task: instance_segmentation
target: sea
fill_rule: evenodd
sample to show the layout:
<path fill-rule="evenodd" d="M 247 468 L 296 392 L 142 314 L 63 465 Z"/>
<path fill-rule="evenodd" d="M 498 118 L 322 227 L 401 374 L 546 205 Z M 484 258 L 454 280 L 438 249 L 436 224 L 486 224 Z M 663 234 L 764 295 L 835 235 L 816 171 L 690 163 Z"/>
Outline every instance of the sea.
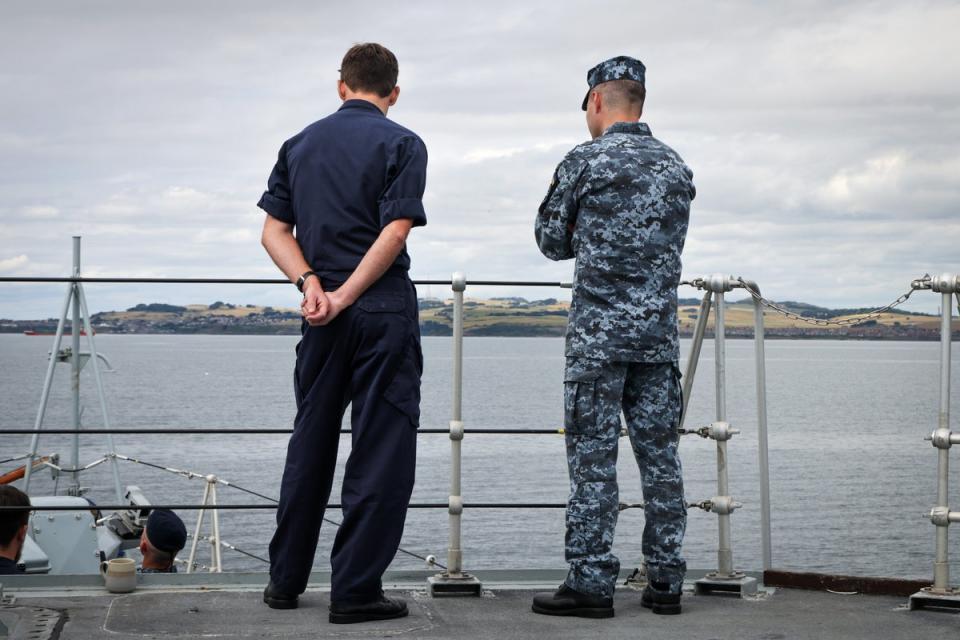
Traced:
<path fill-rule="evenodd" d="M 936 498 L 937 450 L 923 439 L 938 425 L 939 343 L 819 340 L 769 340 L 766 345 L 773 558 L 775 568 L 872 576 L 931 578 L 935 528 L 926 517 Z M 108 358 L 113 371 L 103 375 L 110 425 L 125 428 L 290 428 L 295 413 L 292 385 L 295 336 L 125 335 L 96 335 L 96 348 Z M 463 420 L 467 429 L 556 429 L 562 426 L 563 339 L 556 338 L 476 338 L 464 339 Z M 563 435 L 468 435 L 462 440 L 464 502 L 564 503 L 569 490 Z M 216 476 L 271 497 L 278 494 L 288 435 L 116 435 L 116 452 L 154 464 Z M 752 340 L 727 340 L 727 420 L 742 431 L 728 443 L 731 495 L 744 506 L 731 517 L 734 566 L 745 571 L 762 569 L 754 354 Z M 464 569 L 563 568 L 564 516 L 563 509 L 467 509 L 462 517 Z M 0 460 L 29 451 L 29 436 L 2 434 L 5 429 L 34 427 L 52 337 L 0 334 Z M 452 340 L 444 337 L 423 338 L 425 359 L 421 428 L 446 429 L 452 414 Z M 131 462 L 120 462 L 121 483 L 138 486 L 154 504 L 200 503 L 205 483 Z M 446 435 L 420 435 L 414 503 L 446 503 L 450 483 L 450 441 Z M 717 494 L 716 444 L 696 436 L 684 436 L 680 447 L 688 501 L 701 501 Z M 444 509 L 410 509 L 402 545 L 410 553 L 446 562 L 449 518 Z M 254 556 L 266 557 L 275 519 L 271 510 L 221 512 L 222 540 Z M 689 568 L 716 568 L 717 515 L 690 509 L 684 551 Z M 704 344 L 686 419 L 687 428 L 703 427 L 715 419 L 714 346 L 709 339 Z M 630 508 L 620 513 L 614 548 L 624 568 L 640 565 L 643 510 Z M 70 428 L 70 367 L 58 364 L 43 427 Z M 621 502 L 642 501 L 639 473 L 626 439 L 622 441 L 618 470 Z M 98 428 L 104 423 L 90 366 L 81 373 L 83 427 Z M 102 504 L 115 503 L 109 466 L 103 463 L 82 476 L 89 497 Z M 266 571 L 267 564 L 249 555 L 223 550 L 224 569 L 230 571 Z M 40 454 L 60 453 L 62 464 L 70 464 L 71 436 L 44 435 L 39 440 Z M 109 449 L 104 435 L 92 434 L 81 439 L 80 464 L 95 462 Z M 314 568 L 327 571 L 335 525 L 323 526 Z M 219 487 L 220 503 L 245 504 L 264 501 L 229 487 Z M 332 502 L 338 502 L 343 466 L 350 451 L 349 434 L 342 437 Z M 46 469 L 35 474 L 31 495 L 50 494 L 57 483 Z M 393 569 L 426 569 L 424 560 L 399 552 Z M 954 349 L 952 398 L 960 399 L 960 349 Z M 960 531 L 949 540 L 954 576 L 960 572 Z M 960 460 L 954 450 L 950 488 L 960 493 Z M 192 532 L 198 512 L 186 510 L 181 515 Z M 210 545 L 201 545 L 199 561 L 209 565 Z M 681 341 L 684 369 L 691 342 Z M 327 516 L 336 522 L 341 514 L 332 508 Z"/>

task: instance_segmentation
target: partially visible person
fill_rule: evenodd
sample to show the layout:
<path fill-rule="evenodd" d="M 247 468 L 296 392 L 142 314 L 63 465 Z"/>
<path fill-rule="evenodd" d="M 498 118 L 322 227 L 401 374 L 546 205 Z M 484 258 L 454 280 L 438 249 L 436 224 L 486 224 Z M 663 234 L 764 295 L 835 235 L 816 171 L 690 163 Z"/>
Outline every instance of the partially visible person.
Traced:
<path fill-rule="evenodd" d="M 15 487 L 8 485 L 0 485 L 0 506 L 7 507 L 23 507 L 23 509 L 0 511 L 0 575 L 9 575 L 23 573 L 23 569 L 18 566 L 27 532 L 30 512 L 30 501 L 27 495 Z"/>
<path fill-rule="evenodd" d="M 186 543 L 187 535 L 185 526 L 181 519 L 172 511 L 164 509 L 155 509 L 150 514 L 141 536 L 139 547 L 143 558 L 140 573 L 176 573 L 175 559 L 178 552 L 183 549 Z"/>

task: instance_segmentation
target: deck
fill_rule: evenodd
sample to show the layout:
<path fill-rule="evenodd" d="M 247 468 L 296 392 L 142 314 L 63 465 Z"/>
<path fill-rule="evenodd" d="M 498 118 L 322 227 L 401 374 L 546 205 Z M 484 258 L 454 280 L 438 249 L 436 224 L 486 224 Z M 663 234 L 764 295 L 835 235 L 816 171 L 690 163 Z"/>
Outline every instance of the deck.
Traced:
<path fill-rule="evenodd" d="M 529 638 L 690 639 L 899 639 L 956 638 L 960 632 L 960 614 L 935 611 L 908 611 L 904 597 L 850 595 L 787 589 L 763 589 L 755 599 L 722 596 L 685 596 L 683 616 L 657 616 L 640 606 L 638 591 L 620 587 L 615 598 L 616 618 L 604 620 L 545 617 L 529 611 L 533 592 L 555 588 L 562 578 L 562 572 L 482 572 L 485 587 L 482 598 L 433 598 L 427 595 L 421 575 L 413 573 L 388 576 L 389 593 L 406 598 L 412 614 L 400 620 L 339 626 L 327 623 L 328 591 L 321 579 L 302 596 L 300 609 L 289 611 L 270 610 L 260 600 L 265 574 L 145 576 L 136 593 L 121 595 L 106 594 L 95 576 L 34 576 L 4 579 L 4 594 L 15 602 L 0 607 L 0 618 L 10 630 L 12 638 L 61 638 L 66 640 L 96 638 L 286 638 L 364 638 L 369 637 L 494 639 Z"/>

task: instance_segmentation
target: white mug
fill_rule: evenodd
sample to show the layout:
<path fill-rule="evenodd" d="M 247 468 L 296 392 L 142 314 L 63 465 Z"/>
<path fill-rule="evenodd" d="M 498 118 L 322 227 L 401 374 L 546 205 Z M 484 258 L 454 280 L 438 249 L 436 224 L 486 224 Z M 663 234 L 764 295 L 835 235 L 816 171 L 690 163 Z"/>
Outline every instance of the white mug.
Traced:
<path fill-rule="evenodd" d="M 129 558 L 115 558 L 108 561 L 101 562 L 100 567 L 100 573 L 104 577 L 106 589 L 110 592 L 115 593 L 128 593 L 135 590 L 137 581 L 136 568 L 136 564 L 134 560 Z"/>

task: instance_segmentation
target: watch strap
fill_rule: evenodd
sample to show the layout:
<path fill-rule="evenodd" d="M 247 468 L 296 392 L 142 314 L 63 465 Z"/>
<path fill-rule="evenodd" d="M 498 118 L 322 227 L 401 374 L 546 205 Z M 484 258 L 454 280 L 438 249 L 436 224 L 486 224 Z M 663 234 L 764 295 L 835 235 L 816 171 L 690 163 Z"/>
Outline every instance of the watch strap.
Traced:
<path fill-rule="evenodd" d="M 318 277 L 316 273 L 311 270 L 304 273 L 300 276 L 296 282 L 296 286 L 298 290 L 302 293 L 305 282 L 308 277 L 313 276 Z"/>

